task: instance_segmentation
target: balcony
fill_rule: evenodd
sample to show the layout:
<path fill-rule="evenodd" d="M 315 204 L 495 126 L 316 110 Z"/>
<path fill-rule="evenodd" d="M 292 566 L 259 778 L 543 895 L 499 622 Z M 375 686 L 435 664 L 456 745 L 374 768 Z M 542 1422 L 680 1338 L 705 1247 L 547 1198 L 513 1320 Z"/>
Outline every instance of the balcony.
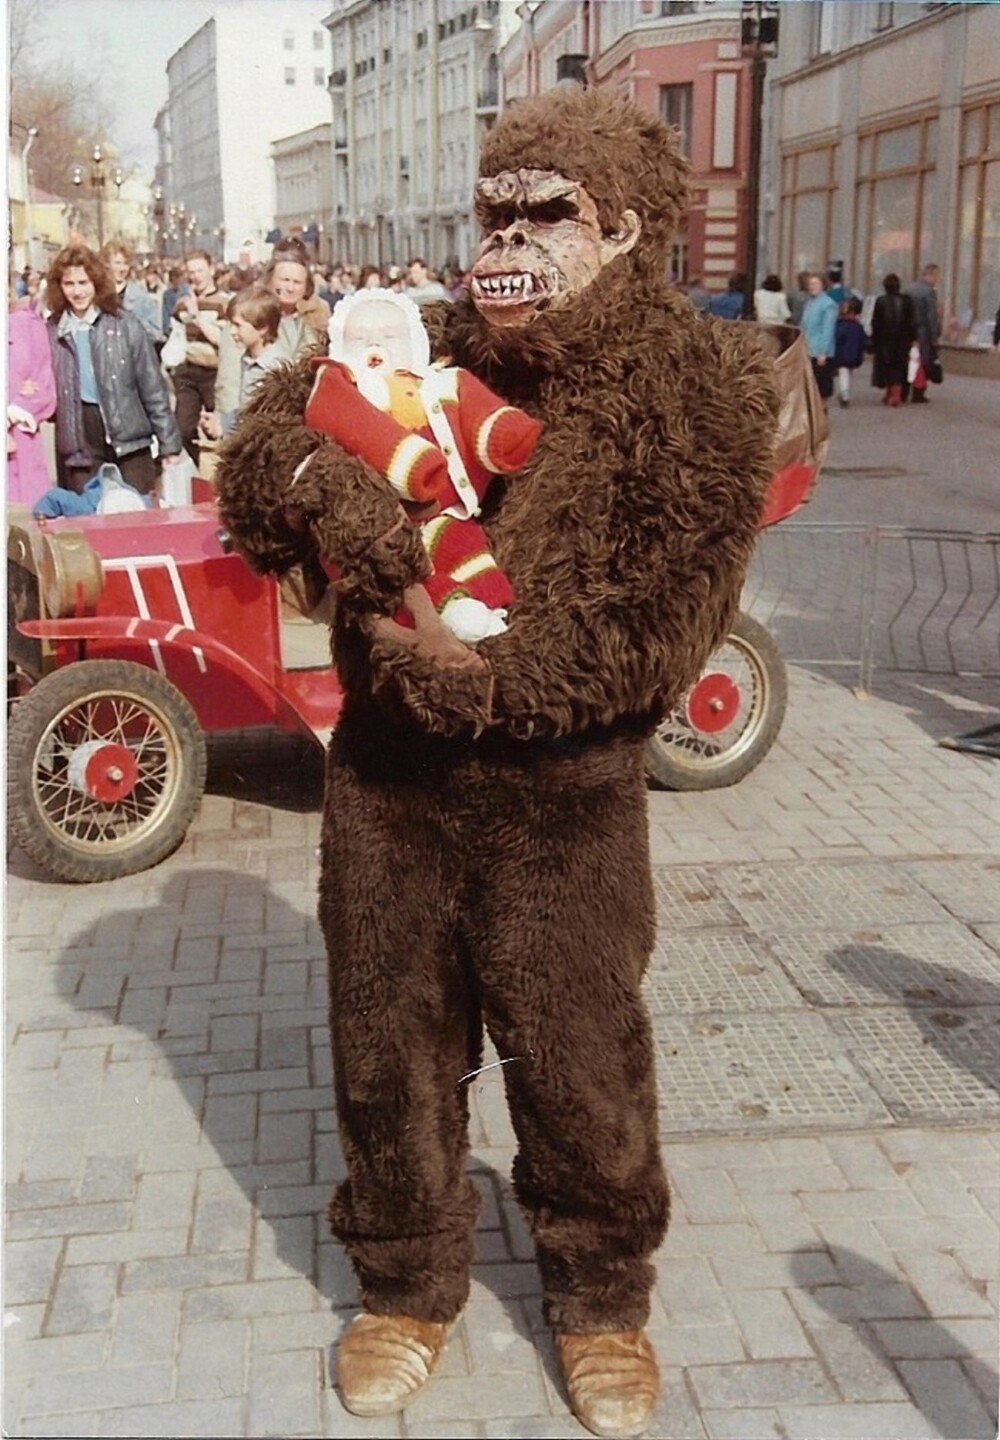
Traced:
<path fill-rule="evenodd" d="M 333 148 L 335 152 L 346 152 L 348 149 L 348 138 L 345 133 L 344 135 L 335 136 L 333 140 Z"/>
<path fill-rule="evenodd" d="M 331 91 L 342 89 L 346 86 L 347 80 L 347 72 L 346 68 L 340 68 L 329 73 L 327 88 Z"/>

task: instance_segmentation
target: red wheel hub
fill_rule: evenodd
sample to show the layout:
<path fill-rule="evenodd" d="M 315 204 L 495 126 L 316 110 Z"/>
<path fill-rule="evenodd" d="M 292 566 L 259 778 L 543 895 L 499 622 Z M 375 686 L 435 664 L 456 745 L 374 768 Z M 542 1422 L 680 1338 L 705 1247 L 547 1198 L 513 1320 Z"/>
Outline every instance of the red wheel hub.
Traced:
<path fill-rule="evenodd" d="M 724 672 L 709 672 L 701 677 L 688 693 L 685 703 L 685 713 L 688 724 L 694 729 L 704 733 L 712 734 L 722 730 L 732 723 L 738 713 L 740 701 L 739 686 Z"/>
<path fill-rule="evenodd" d="M 128 746 L 112 742 L 95 741 L 82 744 L 74 753 L 69 764 L 69 780 L 74 787 L 104 804 L 112 804 L 123 799 L 132 792 L 138 778 L 138 765 L 134 754 Z"/>

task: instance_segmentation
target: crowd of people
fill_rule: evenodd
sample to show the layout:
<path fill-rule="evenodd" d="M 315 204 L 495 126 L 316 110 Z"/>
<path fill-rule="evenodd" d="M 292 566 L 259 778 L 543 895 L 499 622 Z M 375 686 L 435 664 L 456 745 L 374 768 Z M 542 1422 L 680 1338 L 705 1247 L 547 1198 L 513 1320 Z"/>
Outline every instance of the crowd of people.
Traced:
<path fill-rule="evenodd" d="M 115 464 L 125 484 L 145 498 L 157 493 L 159 468 L 177 463 L 185 452 L 195 470 L 201 465 L 203 449 L 231 432 L 256 383 L 270 370 L 326 344 L 329 319 L 340 300 L 359 289 L 382 288 L 403 293 L 418 303 L 455 299 L 464 294 L 463 276 L 453 268 L 437 276 L 420 256 L 406 266 L 317 265 L 302 242 L 290 238 L 275 245 L 267 263 L 260 266 L 219 265 L 207 251 L 194 250 L 181 262 L 150 260 L 140 266 L 125 245 L 114 241 L 98 252 L 78 243 L 62 249 L 45 274 L 32 266 L 9 280 L 8 452 L 8 501 L 33 506 L 54 487 L 81 496 L 104 464 Z M 55 473 L 51 475 L 39 426 L 48 419 L 55 423 Z"/>
<path fill-rule="evenodd" d="M 102 464 L 116 463 L 124 481 L 144 497 L 156 494 L 159 468 L 176 463 L 185 452 L 193 469 L 201 467 L 202 453 L 232 431 L 255 386 L 270 369 L 325 346 L 331 313 L 346 296 L 372 287 L 402 293 L 419 304 L 457 300 L 466 294 L 466 277 L 456 264 L 435 272 L 421 256 L 405 265 L 318 264 L 302 241 L 293 237 L 277 241 L 265 265 L 218 264 L 207 251 L 194 250 L 181 261 L 151 259 L 140 265 L 124 244 L 112 241 L 99 254 L 80 244 L 64 248 L 45 275 L 34 267 L 11 279 L 8 420 L 8 499 L 31 505 L 53 484 L 80 494 Z M 767 274 L 748 301 L 746 277 L 734 273 L 722 293 L 711 294 L 698 276 L 681 286 L 696 309 L 724 319 L 795 325 L 801 328 L 824 405 L 835 395 L 841 407 L 850 405 L 852 376 L 871 354 L 871 380 L 887 406 L 925 402 L 928 382 L 939 378 L 938 266 L 928 265 L 910 286 L 891 273 L 862 323 L 863 297 L 845 285 L 841 268 L 800 272 L 791 291 L 776 274 Z M 56 474 L 49 474 L 38 426 L 49 418 L 55 421 Z"/>
<path fill-rule="evenodd" d="M 940 379 L 939 351 L 941 335 L 940 310 L 936 288 L 940 272 L 937 264 L 924 265 L 918 278 L 904 289 L 899 276 L 891 272 L 883 278 L 883 293 L 877 297 L 864 324 L 865 297 L 845 284 L 842 265 L 832 265 L 825 270 L 804 270 L 796 276 L 796 288 L 788 294 L 779 275 L 767 274 L 748 302 L 746 276 L 736 273 L 729 278 L 725 292 L 711 296 L 700 277 L 695 277 L 684 287 L 694 307 L 727 320 L 747 318 L 770 324 L 790 324 L 801 328 L 821 399 L 826 406 L 835 394 L 842 409 L 850 406 L 852 374 L 872 355 L 871 384 L 883 391 L 882 403 L 895 408 L 905 402 L 926 404 L 928 384 Z"/>

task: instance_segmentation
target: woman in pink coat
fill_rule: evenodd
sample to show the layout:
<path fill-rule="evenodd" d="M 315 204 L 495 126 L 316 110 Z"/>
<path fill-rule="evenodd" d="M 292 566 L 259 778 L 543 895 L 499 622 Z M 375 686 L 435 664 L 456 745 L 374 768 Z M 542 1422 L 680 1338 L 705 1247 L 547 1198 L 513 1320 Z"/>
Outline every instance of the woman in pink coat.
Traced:
<path fill-rule="evenodd" d="M 52 484 L 38 424 L 55 414 L 56 396 L 49 343 L 44 320 L 30 309 L 12 309 L 8 315 L 7 501 L 31 506 Z"/>

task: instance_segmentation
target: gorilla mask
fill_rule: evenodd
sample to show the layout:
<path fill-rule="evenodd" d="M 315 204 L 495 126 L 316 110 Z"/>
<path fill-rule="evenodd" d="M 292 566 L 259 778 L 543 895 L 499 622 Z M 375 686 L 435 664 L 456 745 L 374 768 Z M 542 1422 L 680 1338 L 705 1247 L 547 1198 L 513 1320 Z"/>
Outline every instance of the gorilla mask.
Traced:
<path fill-rule="evenodd" d="M 629 251 L 637 241 L 641 226 L 634 209 L 624 209 L 618 227 L 608 232 L 601 225 L 596 204 L 584 185 L 555 171 L 523 168 L 479 179 L 475 192 L 476 214 L 486 234 L 471 270 L 471 295 L 476 308 L 489 325 L 507 327 L 523 326 L 539 313 L 564 306 L 589 285 L 610 260 Z"/>

